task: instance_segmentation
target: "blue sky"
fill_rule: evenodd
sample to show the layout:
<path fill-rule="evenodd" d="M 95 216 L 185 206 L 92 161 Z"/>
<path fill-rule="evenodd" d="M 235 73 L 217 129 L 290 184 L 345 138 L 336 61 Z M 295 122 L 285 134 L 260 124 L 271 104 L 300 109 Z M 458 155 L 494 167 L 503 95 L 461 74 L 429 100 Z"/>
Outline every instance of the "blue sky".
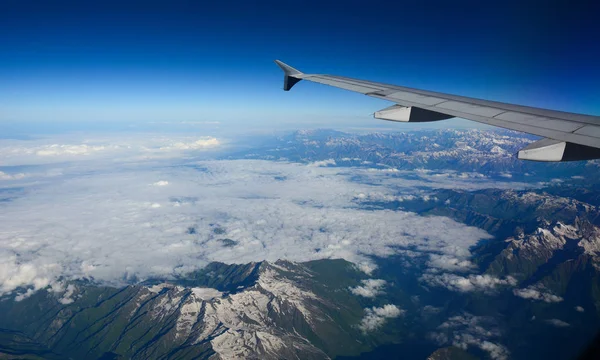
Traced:
<path fill-rule="evenodd" d="M 600 115 L 599 68 L 600 52 L 595 34 L 600 33 L 592 5 L 557 2 L 525 5 L 518 2 L 453 1 L 449 2 L 326 1 L 208 2 L 140 2 L 114 3 L 9 1 L 0 3 L 0 127 L 50 129 L 61 124 L 79 129 L 109 125 L 125 127 L 149 123 L 220 121 L 222 126 L 269 125 L 285 123 L 335 125 L 352 121 L 367 125 L 370 113 L 389 104 L 385 102 L 314 84 L 300 84 L 289 94 L 281 90 L 281 73 L 271 60 L 278 58 L 306 72 L 330 73 L 470 96 Z"/>

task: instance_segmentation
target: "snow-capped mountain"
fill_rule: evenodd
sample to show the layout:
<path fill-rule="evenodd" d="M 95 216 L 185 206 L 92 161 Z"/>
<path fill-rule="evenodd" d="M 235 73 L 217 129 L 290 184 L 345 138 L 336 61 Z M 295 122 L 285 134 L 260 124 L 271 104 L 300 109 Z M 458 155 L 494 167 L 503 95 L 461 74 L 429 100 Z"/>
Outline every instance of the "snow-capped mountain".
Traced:
<path fill-rule="evenodd" d="M 549 180 L 568 170 L 575 176 L 599 172 L 599 162 L 577 162 L 553 164 L 543 164 L 517 160 L 515 154 L 521 149 L 536 140 L 531 135 L 509 131 L 497 131 L 444 129 L 446 130 L 428 130 L 392 133 L 351 134 L 328 130 L 302 130 L 275 139 L 250 153 L 244 152 L 227 158 L 244 158 L 309 162 L 330 160 L 335 162 L 337 166 L 351 166 L 390 167 L 402 170 L 426 169 L 431 170 L 451 170 L 461 172 L 475 172 L 495 178 L 504 178 Z"/>
<path fill-rule="evenodd" d="M 340 292 L 348 294 L 348 284 L 357 284 L 361 273 L 347 262 L 339 261 L 328 264 L 329 270 L 335 268 L 346 278 L 337 284 L 319 272 L 325 269 L 317 262 L 305 265 L 279 261 L 234 265 L 214 264 L 188 278 L 148 285 L 134 285 L 121 288 L 102 287 L 87 283 L 77 282 L 57 291 L 42 291 L 18 302 L 3 301 L 2 324 L 12 324 L 32 339 L 58 353 L 76 358 L 90 357 L 95 358 L 108 354 L 122 357 L 143 359 L 152 358 L 270 359 L 323 359 L 342 354 L 350 354 L 370 349 L 371 340 L 358 328 L 364 312 L 354 296 L 340 296 Z M 204 277 L 212 279 L 212 285 L 220 289 L 205 287 Z M 196 286 L 179 285 L 195 281 Z M 361 343 L 352 344 L 356 338 L 363 339 Z"/>

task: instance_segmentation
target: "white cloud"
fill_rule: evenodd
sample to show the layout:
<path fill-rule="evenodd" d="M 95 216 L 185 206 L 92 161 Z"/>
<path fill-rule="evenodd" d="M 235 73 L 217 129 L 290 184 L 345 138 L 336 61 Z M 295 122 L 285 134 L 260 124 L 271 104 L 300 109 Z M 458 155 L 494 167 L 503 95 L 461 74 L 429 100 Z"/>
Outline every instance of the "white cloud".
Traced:
<path fill-rule="evenodd" d="M 12 291 L 19 287 L 30 286 L 35 290 L 43 289 L 50 284 L 50 279 L 46 276 L 46 272 L 50 272 L 56 269 L 56 264 L 51 262 L 43 264 L 39 266 L 31 263 L 20 263 L 16 255 L 6 249 L 0 249 L 0 294 Z"/>
<path fill-rule="evenodd" d="M 73 284 L 69 284 L 66 288 L 65 292 L 59 301 L 62 304 L 66 305 L 74 302 L 74 300 L 72 297 L 76 289 L 74 285 Z"/>
<path fill-rule="evenodd" d="M 299 261 L 327 258 L 343 258 L 359 265 L 361 269 L 372 270 L 373 264 L 366 255 L 389 256 L 399 251 L 394 246 L 415 246 L 421 251 L 444 252 L 450 255 L 469 254 L 467 249 L 480 239 L 490 237 L 484 231 L 462 225 L 444 217 L 421 217 L 411 213 L 388 211 L 365 211 L 353 204 L 354 194 L 371 190 L 370 186 L 350 182 L 334 168 L 314 168 L 296 164 L 241 160 L 237 161 L 210 161 L 193 164 L 204 171 L 169 166 L 168 172 L 142 168 L 126 171 L 121 169 L 105 170 L 92 176 L 67 177 L 37 189 L 35 194 L 3 204 L 8 215 L 0 219 L 0 224 L 5 231 L 0 235 L 0 248 L 12 262 L 0 274 L 3 293 L 21 286 L 48 283 L 62 275 L 68 278 L 93 278 L 107 282 L 169 275 L 198 268 L 211 261 L 237 263 L 284 258 Z M 152 183 L 158 177 L 174 186 L 140 187 L 140 183 Z M 227 232 L 219 236 L 213 233 L 210 224 L 218 223 Z M 235 246 L 224 247 L 221 236 L 235 241 Z M 286 181 L 274 180 L 273 174 L 285 174 Z M 194 227 L 195 235 L 186 234 L 190 226 Z"/>
<path fill-rule="evenodd" d="M 361 193 L 356 195 L 356 200 L 377 201 L 391 202 L 395 201 L 399 202 L 417 200 L 415 199 L 420 199 L 424 200 L 424 196 L 416 196 L 412 194 L 396 195 L 391 195 L 387 193 L 377 192 L 373 192 L 368 194 Z"/>
<path fill-rule="evenodd" d="M 19 302 L 29 297 L 35 293 L 35 290 L 31 288 L 30 288 L 25 291 L 25 292 L 18 295 L 13 299 L 17 302 Z"/>
<path fill-rule="evenodd" d="M 394 172 L 394 176 L 382 176 L 381 171 L 373 171 L 369 168 L 356 168 L 356 173 L 368 179 L 390 187 L 405 188 L 409 187 L 414 190 L 425 187 L 435 189 L 460 189 L 473 190 L 489 188 L 491 187 L 499 189 L 524 189 L 542 186 L 540 184 L 530 184 L 512 181 L 492 181 L 481 174 L 475 173 L 458 173 L 452 170 L 432 171 L 426 171 L 400 170 Z M 415 175 L 419 178 L 414 179 Z"/>
<path fill-rule="evenodd" d="M 190 142 L 177 142 L 173 144 L 161 147 L 160 150 L 169 150 L 173 149 L 184 150 L 196 150 L 216 147 L 221 145 L 220 141 L 213 137 L 205 137 L 198 140 Z"/>
<path fill-rule="evenodd" d="M 23 173 L 10 174 L 0 171 L 0 180 L 19 180 L 25 178 L 27 175 Z"/>
<path fill-rule="evenodd" d="M 355 295 L 372 298 L 383 293 L 383 289 L 386 285 L 386 281 L 381 279 L 367 279 L 360 282 L 364 285 L 349 288 L 350 291 Z"/>
<path fill-rule="evenodd" d="M 156 277 L 167 277 L 200 268 L 209 262 L 242 263 L 253 261 L 285 259 L 301 261 L 329 258 L 343 258 L 356 264 L 359 269 L 370 273 L 375 267 L 370 255 L 385 257 L 396 254 L 412 255 L 400 248 L 414 247 L 416 254 L 441 254 L 457 268 L 466 267 L 470 247 L 482 239 L 491 238 L 485 231 L 458 223 L 446 217 L 422 217 L 412 213 L 386 210 L 364 211 L 356 201 L 356 194 L 398 195 L 398 189 L 359 183 L 350 179 L 365 170 L 351 168 L 317 167 L 291 163 L 247 160 L 209 161 L 175 161 L 171 158 L 151 157 L 162 151 L 157 144 L 176 144 L 170 148 L 181 148 L 182 141 L 157 137 L 148 144 L 97 139 L 92 146 L 104 146 L 103 150 L 88 155 L 89 161 L 72 161 L 43 167 L 56 175 L 43 182 L 28 184 L 36 190 L 1 204 L 0 209 L 6 215 L 0 218 L 0 293 L 6 293 L 22 287 L 42 288 L 62 277 L 69 279 L 91 278 L 114 284 Z M 19 149 L 19 156 L 0 155 L 10 161 L 39 159 L 34 150 L 25 157 Z M 211 224 L 218 224 L 226 233 L 216 235 Z M 370 174 L 370 179 L 387 178 L 384 174 Z M 222 245 L 224 237 L 233 241 L 227 246 Z M 365 294 L 376 289 L 365 284 Z M 44 156 L 64 160 L 64 155 Z M 44 145 L 37 144 L 29 149 L 38 149 Z M 403 179 L 396 179 L 395 185 L 400 185 Z"/>
<path fill-rule="evenodd" d="M 218 289 L 208 288 L 192 288 L 191 290 L 194 295 L 198 298 L 204 300 L 210 300 L 210 299 L 222 297 L 223 293 L 217 290 Z"/>
<path fill-rule="evenodd" d="M 308 166 L 315 167 L 326 167 L 330 165 L 334 166 L 336 165 L 336 161 L 333 159 L 326 159 L 328 160 L 317 161 L 309 163 Z"/>
<path fill-rule="evenodd" d="M 430 259 L 427 263 L 429 267 L 442 270 L 456 272 L 467 272 L 475 269 L 475 265 L 470 261 L 464 258 L 459 259 L 453 256 L 433 254 L 431 254 Z"/>
<path fill-rule="evenodd" d="M 495 323 L 493 318 L 487 317 L 475 316 L 466 312 L 461 315 L 451 317 L 439 326 L 436 332 L 430 334 L 430 337 L 440 345 L 449 344 L 466 350 L 469 346 L 475 346 L 488 353 L 492 359 L 504 360 L 509 358 L 510 354 L 507 348 L 499 343 L 495 342 L 502 335 Z"/>
<path fill-rule="evenodd" d="M 56 281 L 49 284 L 49 291 L 57 296 L 60 303 L 65 305 L 73 303 L 75 300 L 75 292 L 77 291 L 77 287 L 73 284 L 67 284 L 61 281 Z M 17 295 L 17 300 L 19 297 Z"/>
<path fill-rule="evenodd" d="M 382 307 L 378 307 L 366 308 L 365 311 L 366 315 L 364 317 L 361 321 L 359 327 L 364 333 L 375 330 L 381 327 L 388 320 L 386 319 L 396 318 L 403 315 L 405 311 L 392 304 L 387 304 Z"/>
<path fill-rule="evenodd" d="M 85 144 L 77 145 L 69 145 L 54 144 L 45 146 L 35 151 L 35 154 L 39 156 L 49 156 L 72 155 L 88 155 L 94 152 L 102 151 L 108 149 L 104 146 L 93 146 Z"/>
<path fill-rule="evenodd" d="M 522 289 L 514 289 L 513 291 L 514 295 L 522 298 L 541 301 L 549 303 L 557 303 L 563 301 L 562 297 L 555 295 L 549 292 L 542 286 L 538 285 L 539 286 L 532 286 Z"/>
<path fill-rule="evenodd" d="M 376 168 L 370 168 L 366 171 L 373 172 L 391 173 L 398 173 L 401 171 L 395 168 L 386 168 L 382 169 Z"/>
<path fill-rule="evenodd" d="M 468 292 L 479 291 L 489 293 L 493 293 L 496 288 L 503 286 L 513 286 L 517 283 L 516 279 L 509 276 L 502 279 L 485 274 L 481 275 L 470 275 L 466 277 L 448 273 L 441 274 L 424 274 L 420 279 L 429 285 L 443 287 L 453 291 L 464 292 Z"/>
<path fill-rule="evenodd" d="M 483 350 L 489 353 L 490 357 L 493 359 L 508 359 L 510 354 L 507 348 L 502 345 L 490 342 L 491 341 L 485 341 L 475 344 Z"/>
<path fill-rule="evenodd" d="M 355 264 L 357 269 L 369 275 L 373 274 L 372 273 L 376 268 L 377 267 L 373 264 L 366 262 L 360 262 L 362 263 Z"/>
<path fill-rule="evenodd" d="M 583 313 L 585 310 L 584 308 L 580 306 L 576 306 L 575 309 L 578 313 L 579 312 Z"/>
<path fill-rule="evenodd" d="M 0 140 L 0 163 L 6 166 L 17 165 L 31 165 L 59 163 L 69 161 L 87 161 L 100 159 L 107 160 L 111 163 L 177 157 L 184 153 L 196 151 L 204 151 L 221 148 L 224 144 L 223 140 L 208 136 L 184 136 L 142 135 L 105 138 L 101 137 L 86 139 L 72 135 L 63 137 L 31 140 Z"/>
<path fill-rule="evenodd" d="M 553 326 L 561 328 L 570 327 L 570 324 L 561 320 L 557 319 L 549 319 L 545 321 L 545 322 Z"/>

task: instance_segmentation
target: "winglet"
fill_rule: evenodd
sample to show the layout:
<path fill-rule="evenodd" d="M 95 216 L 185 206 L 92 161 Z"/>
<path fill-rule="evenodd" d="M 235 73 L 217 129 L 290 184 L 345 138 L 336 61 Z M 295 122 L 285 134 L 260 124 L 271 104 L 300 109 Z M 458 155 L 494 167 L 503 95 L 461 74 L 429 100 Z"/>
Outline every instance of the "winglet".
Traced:
<path fill-rule="evenodd" d="M 299 82 L 302 78 L 303 73 L 292 67 L 276 59 L 275 62 L 284 72 L 284 90 L 289 91 L 295 84 Z"/>

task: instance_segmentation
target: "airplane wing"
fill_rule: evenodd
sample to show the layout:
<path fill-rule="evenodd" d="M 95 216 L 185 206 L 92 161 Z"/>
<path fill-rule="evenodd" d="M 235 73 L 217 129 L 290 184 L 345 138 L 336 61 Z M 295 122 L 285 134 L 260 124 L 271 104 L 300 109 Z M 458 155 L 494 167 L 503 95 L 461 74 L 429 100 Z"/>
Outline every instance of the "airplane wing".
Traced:
<path fill-rule="evenodd" d="M 524 106 L 459 96 L 398 86 L 331 75 L 306 74 L 278 60 L 274 61 L 284 72 L 284 90 L 288 91 L 301 80 L 305 80 L 332 86 L 364 94 L 369 96 L 394 102 L 396 104 L 374 113 L 374 118 L 402 122 L 422 122 L 442 120 L 457 117 L 491 125 L 541 136 L 542 139 L 527 146 L 518 153 L 518 159 L 541 161 L 562 161 L 600 159 L 600 117 Z"/>

